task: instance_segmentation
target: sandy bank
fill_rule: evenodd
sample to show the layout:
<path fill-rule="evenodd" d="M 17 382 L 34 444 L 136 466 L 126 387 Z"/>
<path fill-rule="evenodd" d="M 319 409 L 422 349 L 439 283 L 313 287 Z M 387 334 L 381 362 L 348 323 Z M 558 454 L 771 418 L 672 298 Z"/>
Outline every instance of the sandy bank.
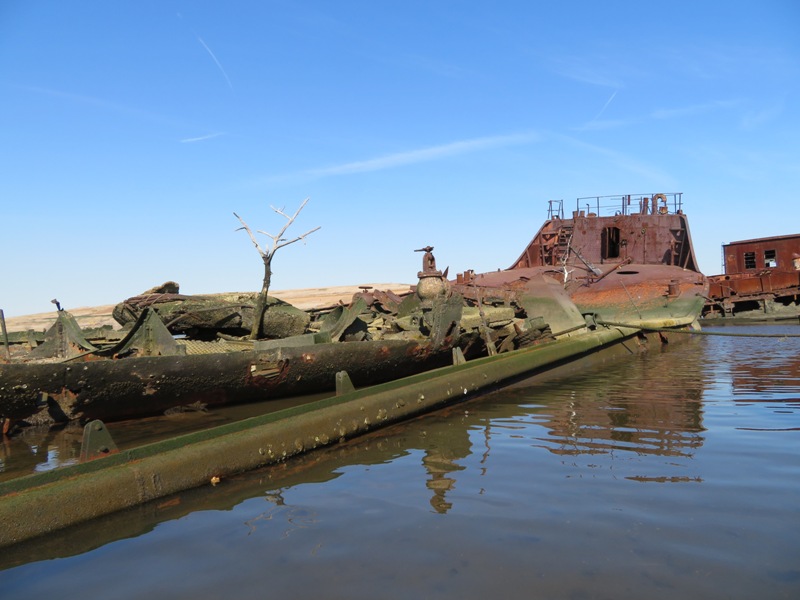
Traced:
<path fill-rule="evenodd" d="M 287 290 L 278 290 L 271 292 L 269 296 L 274 296 L 297 307 L 305 310 L 333 305 L 340 301 L 346 304 L 350 301 L 354 293 L 361 291 L 359 285 L 353 285 Z M 83 307 L 75 308 L 65 307 L 76 319 L 82 328 L 100 327 L 106 325 L 110 325 L 115 328 L 120 328 L 112 316 L 114 304 L 91 307 Z M 50 312 L 6 318 L 6 324 L 8 331 L 45 330 L 55 321 L 55 311 Z M 410 289 L 410 284 L 392 283 L 369 284 L 374 288 L 381 290 L 390 290 L 396 293 L 406 292 Z"/>

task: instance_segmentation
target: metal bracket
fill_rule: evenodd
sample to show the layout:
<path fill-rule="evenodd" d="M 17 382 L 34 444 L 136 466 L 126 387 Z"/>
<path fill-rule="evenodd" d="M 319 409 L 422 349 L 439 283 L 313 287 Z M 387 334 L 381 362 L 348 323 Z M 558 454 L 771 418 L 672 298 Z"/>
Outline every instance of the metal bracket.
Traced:
<path fill-rule="evenodd" d="M 63 310 L 59 310 L 55 321 L 45 334 L 44 342 L 30 351 L 30 358 L 53 358 L 70 359 L 88 352 L 93 352 L 98 349 L 87 341 L 80 327 L 74 317 L 69 313 Z"/>
<path fill-rule="evenodd" d="M 356 390 L 347 372 L 345 371 L 340 371 L 335 374 L 336 392 L 336 396 L 339 396 Z"/>
<path fill-rule="evenodd" d="M 453 365 L 459 365 L 466 364 L 466 359 L 461 348 L 457 346 L 452 349 L 453 359 Z"/>
<path fill-rule="evenodd" d="M 81 449 L 80 461 L 85 462 L 115 453 L 119 451 L 104 423 L 98 419 L 85 424 L 83 435 Z"/>
<path fill-rule="evenodd" d="M 138 356 L 162 356 L 183 355 L 187 352 L 185 345 L 177 343 L 155 310 L 146 307 L 142 312 L 130 331 L 120 342 L 111 348 L 98 352 L 99 355 L 114 357 L 123 356 L 127 354 L 134 354 Z"/>

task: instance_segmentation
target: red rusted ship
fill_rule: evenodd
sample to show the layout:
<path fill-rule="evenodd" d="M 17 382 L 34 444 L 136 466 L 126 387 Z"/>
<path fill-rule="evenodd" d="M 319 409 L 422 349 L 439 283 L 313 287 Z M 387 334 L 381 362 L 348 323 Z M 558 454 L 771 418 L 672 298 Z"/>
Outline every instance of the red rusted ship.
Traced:
<path fill-rule="evenodd" d="M 528 295 L 532 302 L 541 304 L 546 295 L 541 284 L 534 286 L 534 282 L 556 282 L 574 306 L 578 315 L 566 322 L 564 310 L 554 310 L 555 316 L 546 318 L 555 332 L 579 326 L 581 321 L 610 322 L 664 327 L 689 325 L 697 320 L 708 286 L 706 279 L 698 270 L 687 218 L 683 211 L 681 193 L 649 194 L 579 198 L 570 219 L 564 217 L 563 201 L 550 201 L 547 220 L 516 261 L 507 270 L 478 275 L 468 272 L 459 275 L 455 287 L 466 296 L 485 294 L 484 287 L 496 287 L 518 295 Z"/>
<path fill-rule="evenodd" d="M 718 322 L 797 321 L 800 317 L 800 234 L 796 234 L 737 241 L 722 245 L 725 273 L 709 277 L 710 285 L 709 296 L 703 311 L 703 319 Z"/>

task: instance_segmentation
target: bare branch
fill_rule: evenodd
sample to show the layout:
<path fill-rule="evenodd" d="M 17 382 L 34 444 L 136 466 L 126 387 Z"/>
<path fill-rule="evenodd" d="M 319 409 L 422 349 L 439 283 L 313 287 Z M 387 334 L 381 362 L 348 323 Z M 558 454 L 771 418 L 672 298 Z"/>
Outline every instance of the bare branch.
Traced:
<path fill-rule="evenodd" d="M 233 213 L 242 224 L 242 227 L 237 229 L 237 231 L 244 229 L 248 234 L 252 242 L 262 257 L 265 256 L 265 253 L 260 246 L 257 241 L 251 230 L 244 220 L 236 213 Z"/>
<path fill-rule="evenodd" d="M 276 236 L 271 236 L 277 245 L 277 240 L 283 237 L 283 235 L 288 228 L 293 222 L 309 200 L 308 196 L 301 204 L 297 210 L 295 211 L 294 215 L 290 217 L 281 210 L 276 209 L 273 207 L 271 207 L 274 211 L 288 219 L 287 222 Z M 276 248 L 273 248 L 273 252 Z"/>
<path fill-rule="evenodd" d="M 319 226 L 301 235 L 296 238 L 281 244 L 280 243 L 275 246 L 272 251 L 274 253 L 278 249 L 286 246 L 301 240 L 312 233 L 322 228 Z M 279 242 L 283 240 L 278 240 Z"/>
<path fill-rule="evenodd" d="M 294 220 L 310 199 L 307 196 L 296 211 L 294 215 L 290 217 L 284 212 L 285 208 L 278 209 L 273 206 L 269 206 L 272 210 L 288 219 Z"/>

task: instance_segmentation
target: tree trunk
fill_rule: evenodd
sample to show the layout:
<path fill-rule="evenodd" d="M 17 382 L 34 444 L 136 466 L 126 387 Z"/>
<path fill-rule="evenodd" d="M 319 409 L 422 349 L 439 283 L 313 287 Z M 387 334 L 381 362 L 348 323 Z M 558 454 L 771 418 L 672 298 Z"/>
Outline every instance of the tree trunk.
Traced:
<path fill-rule="evenodd" d="M 272 273 L 271 268 L 272 255 L 262 255 L 264 266 L 264 276 L 261 290 L 258 297 L 255 308 L 253 325 L 251 329 L 250 339 L 255 340 L 260 337 L 262 330 L 262 324 L 268 301 L 268 293 L 271 282 L 271 277 Z"/>

